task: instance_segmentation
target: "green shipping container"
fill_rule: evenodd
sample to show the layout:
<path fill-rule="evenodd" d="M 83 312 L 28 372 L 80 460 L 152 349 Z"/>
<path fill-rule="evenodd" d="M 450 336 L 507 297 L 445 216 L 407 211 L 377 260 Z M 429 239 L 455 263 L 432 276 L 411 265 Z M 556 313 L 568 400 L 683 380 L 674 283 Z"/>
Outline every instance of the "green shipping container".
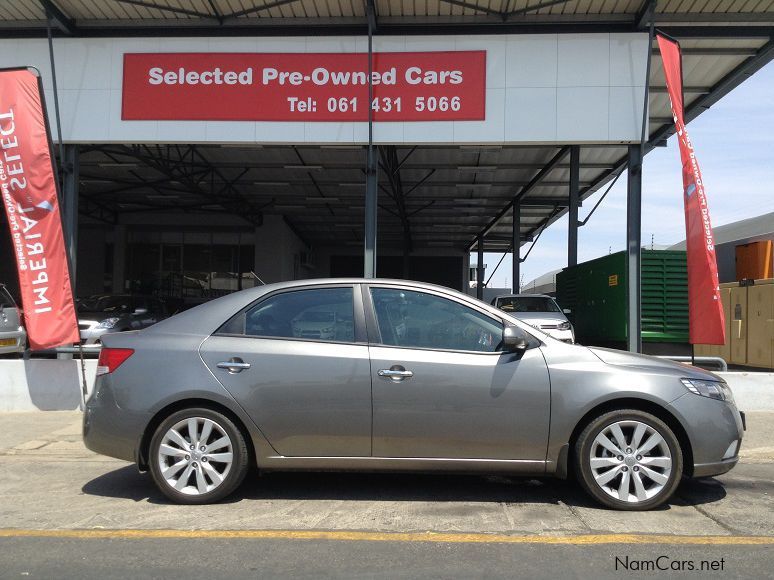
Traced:
<path fill-rule="evenodd" d="M 621 345 L 627 341 L 626 274 L 626 252 L 619 252 L 564 269 L 557 277 L 557 300 L 561 307 L 572 311 L 569 316 L 575 328 L 576 339 L 580 344 L 595 345 Z M 642 342 L 675 343 L 688 343 L 688 302 L 686 256 L 685 251 L 642 250 Z"/>

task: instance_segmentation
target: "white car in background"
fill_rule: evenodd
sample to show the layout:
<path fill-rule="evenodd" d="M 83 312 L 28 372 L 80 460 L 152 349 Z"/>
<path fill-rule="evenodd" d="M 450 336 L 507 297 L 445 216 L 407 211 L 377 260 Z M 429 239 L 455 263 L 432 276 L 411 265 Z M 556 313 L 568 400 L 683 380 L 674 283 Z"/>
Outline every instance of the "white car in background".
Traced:
<path fill-rule="evenodd" d="M 574 329 L 562 310 L 551 296 L 532 294 L 514 294 L 498 296 L 492 300 L 492 305 L 514 317 L 542 331 L 552 337 L 567 343 L 575 343 Z"/>
<path fill-rule="evenodd" d="M 23 325 L 22 318 L 22 314 L 16 303 L 4 285 L 0 283 L 0 354 L 5 354 L 20 353 L 24 351 L 26 346 L 26 332 Z"/>
<path fill-rule="evenodd" d="M 332 311 L 312 310 L 306 310 L 298 317 L 292 321 L 293 336 L 297 338 L 307 338 L 325 340 L 334 340 L 336 335 L 337 319 L 336 313 Z"/>

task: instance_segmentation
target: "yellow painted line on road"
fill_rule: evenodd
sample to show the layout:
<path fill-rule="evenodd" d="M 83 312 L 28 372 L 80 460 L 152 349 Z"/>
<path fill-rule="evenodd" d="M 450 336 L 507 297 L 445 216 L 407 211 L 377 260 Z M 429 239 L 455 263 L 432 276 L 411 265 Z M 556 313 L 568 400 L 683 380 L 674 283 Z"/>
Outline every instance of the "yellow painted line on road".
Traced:
<path fill-rule="evenodd" d="M 684 545 L 774 545 L 774 536 L 695 536 L 652 534 L 595 534 L 573 535 L 515 535 L 476 533 L 404 532 L 329 531 L 321 530 L 184 530 L 162 529 L 9 529 L 0 529 L 0 538 L 52 538 L 75 539 L 237 539 L 322 540 L 360 542 L 403 542 L 448 543 L 586 545 L 617 544 L 630 544 L 651 545 L 655 544 Z"/>

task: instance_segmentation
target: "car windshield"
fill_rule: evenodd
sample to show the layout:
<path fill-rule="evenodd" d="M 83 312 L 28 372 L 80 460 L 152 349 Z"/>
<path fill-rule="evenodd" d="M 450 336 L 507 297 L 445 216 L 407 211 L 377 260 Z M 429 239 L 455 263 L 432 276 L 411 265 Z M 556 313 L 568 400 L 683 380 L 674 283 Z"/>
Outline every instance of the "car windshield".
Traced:
<path fill-rule="evenodd" d="M 549 297 L 534 296 L 532 297 L 506 297 L 498 299 L 498 307 L 505 312 L 533 312 L 537 313 L 552 312 L 561 312 L 558 306 L 553 299 Z"/>
<path fill-rule="evenodd" d="M 103 312 L 107 313 L 124 312 L 128 311 L 130 300 L 128 296 L 92 296 L 78 301 L 77 308 L 79 312 Z"/>
<path fill-rule="evenodd" d="M 0 285 L 0 307 L 4 308 L 8 308 L 15 307 L 16 305 L 13 299 L 4 286 Z"/>

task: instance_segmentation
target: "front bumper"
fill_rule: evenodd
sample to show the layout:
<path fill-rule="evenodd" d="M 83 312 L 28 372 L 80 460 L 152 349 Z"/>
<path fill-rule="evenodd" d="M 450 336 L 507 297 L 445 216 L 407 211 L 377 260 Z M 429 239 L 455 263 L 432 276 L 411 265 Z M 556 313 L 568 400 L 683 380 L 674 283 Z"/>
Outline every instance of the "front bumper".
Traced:
<path fill-rule="evenodd" d="M 694 464 L 693 469 L 692 477 L 696 478 L 717 476 L 726 473 L 738 464 L 738 456 L 731 459 L 726 460 L 714 463 L 704 464 Z"/>
<path fill-rule="evenodd" d="M 671 403 L 672 408 L 681 420 L 690 441 L 693 458 L 693 463 L 687 471 L 691 477 L 706 477 L 723 474 L 731 470 L 738 462 L 738 455 L 744 435 L 744 423 L 741 414 L 734 404 L 687 393 Z"/>
<path fill-rule="evenodd" d="M 80 330 L 80 336 L 82 344 L 96 344 L 101 341 L 101 337 L 105 334 L 115 331 L 113 329 L 103 328 L 99 328 L 95 326 L 95 327 Z"/>
<path fill-rule="evenodd" d="M 575 340 L 574 334 L 573 330 L 544 329 L 539 329 L 543 332 L 556 339 L 566 343 L 574 344 Z"/>

